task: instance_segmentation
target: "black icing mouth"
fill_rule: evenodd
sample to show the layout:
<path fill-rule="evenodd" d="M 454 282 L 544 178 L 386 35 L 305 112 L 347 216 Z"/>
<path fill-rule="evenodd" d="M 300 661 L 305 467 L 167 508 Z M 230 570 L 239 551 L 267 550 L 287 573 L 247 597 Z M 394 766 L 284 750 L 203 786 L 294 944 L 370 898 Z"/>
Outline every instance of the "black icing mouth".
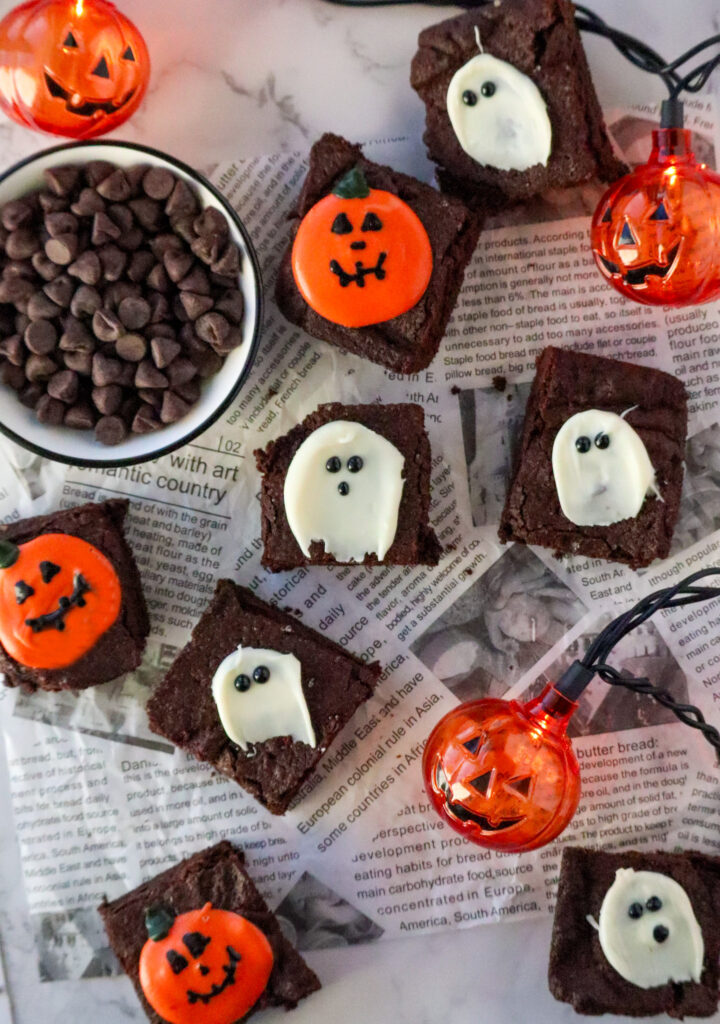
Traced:
<path fill-rule="evenodd" d="M 48 90 L 53 97 L 65 100 L 66 110 L 81 117 L 91 117 L 100 112 L 112 114 L 118 111 L 130 101 L 136 91 L 132 89 L 120 103 L 115 104 L 111 101 L 87 101 L 79 106 L 75 106 L 70 102 L 72 94 L 45 71 L 45 80 Z"/>
<path fill-rule="evenodd" d="M 380 281 L 384 279 L 386 275 L 383 265 L 387 255 L 387 252 L 381 252 L 374 267 L 364 267 L 361 260 L 355 263 L 355 273 L 351 274 L 344 270 L 336 259 L 330 260 L 330 269 L 333 274 L 337 275 L 340 284 L 343 288 L 355 282 L 359 288 L 365 287 L 365 277 L 369 275 L 375 275 L 376 279 Z"/>
<path fill-rule="evenodd" d="M 222 967 L 225 974 L 225 978 L 219 986 L 216 982 L 208 992 L 202 994 L 191 989 L 187 990 L 188 1003 L 193 1004 L 200 1002 L 207 1006 L 215 997 L 220 995 L 229 987 L 235 984 L 237 965 L 242 959 L 241 955 L 235 950 L 231 946 L 227 946 L 228 960 L 227 964 Z"/>
<path fill-rule="evenodd" d="M 470 822 L 476 824 L 484 831 L 500 831 L 511 827 L 523 821 L 525 816 L 500 820 L 497 824 L 493 824 L 487 817 L 475 813 L 464 806 L 452 800 L 452 790 L 439 761 L 436 766 L 435 777 L 436 786 L 445 795 L 447 808 L 460 822 Z"/>
<path fill-rule="evenodd" d="M 640 286 L 644 285 L 647 277 L 651 275 L 664 278 L 669 274 L 674 267 L 679 253 L 680 242 L 668 254 L 668 261 L 664 266 L 655 263 L 642 266 L 633 267 L 623 274 L 623 268 L 599 254 L 602 265 L 609 275 L 619 275 L 629 286 Z"/>
<path fill-rule="evenodd" d="M 84 595 L 91 591 L 91 588 L 80 572 L 76 572 L 74 578 L 74 587 L 72 595 L 60 597 L 58 601 L 58 607 L 55 611 L 33 618 L 26 619 L 25 624 L 35 633 L 39 633 L 49 629 L 55 629 L 61 633 L 65 628 L 65 618 L 71 609 L 75 607 L 84 607 L 86 603 Z"/>

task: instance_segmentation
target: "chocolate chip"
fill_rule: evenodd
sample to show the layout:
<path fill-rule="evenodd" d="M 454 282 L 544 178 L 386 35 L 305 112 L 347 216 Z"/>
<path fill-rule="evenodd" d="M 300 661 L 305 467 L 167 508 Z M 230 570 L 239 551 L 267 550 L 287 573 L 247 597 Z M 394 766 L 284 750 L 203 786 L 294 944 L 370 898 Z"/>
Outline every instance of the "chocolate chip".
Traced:
<path fill-rule="evenodd" d="M 147 231 L 154 231 L 160 222 L 162 215 L 162 208 L 160 204 L 149 198 L 137 198 L 129 201 L 128 205 L 134 216 L 138 224 Z"/>
<path fill-rule="evenodd" d="M 104 416 L 99 419 L 95 426 L 95 437 L 98 442 L 107 445 L 115 445 L 121 443 L 127 435 L 128 429 L 123 419 L 118 416 L 114 415 L 112 416 Z"/>
<path fill-rule="evenodd" d="M 117 384 L 111 384 L 100 387 L 93 387 L 91 394 L 93 403 L 98 410 L 103 415 L 113 415 L 118 412 L 122 404 L 123 398 L 123 390 L 121 386 Z"/>
<path fill-rule="evenodd" d="M 225 247 L 225 240 L 217 234 L 200 236 L 191 245 L 192 252 L 207 265 L 211 265 L 217 261 L 221 255 Z"/>
<path fill-rule="evenodd" d="M 62 333 L 59 344 L 60 349 L 70 352 L 76 351 L 89 352 L 95 348 L 96 344 L 94 337 L 83 323 L 74 316 L 70 316 L 65 319 L 63 335 Z"/>
<path fill-rule="evenodd" d="M 26 383 L 26 374 L 22 367 L 13 364 L 9 362 L 3 362 L 0 368 L 0 380 L 11 388 L 16 391 L 21 391 Z"/>
<path fill-rule="evenodd" d="M 15 277 L 21 277 L 30 280 L 34 280 L 35 276 L 35 272 L 31 258 L 24 260 L 20 260 L 7 263 L 3 269 L 2 274 L 2 278 Z"/>
<path fill-rule="evenodd" d="M 72 406 L 65 412 L 64 419 L 64 425 L 72 428 L 81 430 L 86 429 L 92 429 L 96 419 L 96 415 L 90 405 L 86 402 L 81 402 Z"/>
<path fill-rule="evenodd" d="M 78 279 L 83 283 L 89 285 L 96 285 L 101 279 L 103 274 L 103 270 L 101 262 L 97 252 L 90 250 L 85 250 L 78 257 L 68 268 L 68 274 Z"/>
<path fill-rule="evenodd" d="M 134 194 L 141 189 L 143 179 L 149 168 L 148 164 L 135 164 L 125 169 L 125 174 Z"/>
<path fill-rule="evenodd" d="M 73 262 L 78 252 L 79 244 L 77 234 L 64 234 L 57 237 L 48 239 L 45 245 L 45 253 L 51 261 L 62 266 L 66 266 Z"/>
<path fill-rule="evenodd" d="M 106 206 L 105 202 L 94 188 L 83 188 L 75 202 L 71 204 L 70 208 L 72 212 L 78 216 L 86 217 L 90 217 L 97 213 L 105 211 Z"/>
<path fill-rule="evenodd" d="M 147 344 L 145 338 L 138 334 L 134 333 L 129 333 L 120 337 L 116 342 L 115 349 L 117 353 L 121 358 L 130 362 L 140 362 L 145 356 L 147 349 Z"/>
<path fill-rule="evenodd" d="M 12 232 L 21 227 L 28 224 L 32 221 L 34 214 L 34 210 L 32 204 L 25 198 L 21 198 L 11 201 L 5 204 L 0 211 L 0 220 L 3 226 L 8 232 Z"/>
<path fill-rule="evenodd" d="M 104 305 L 107 309 L 111 307 L 116 308 L 125 299 L 129 297 L 139 297 L 141 293 L 140 285 L 121 279 L 108 285 L 104 292 Z"/>
<path fill-rule="evenodd" d="M 161 233 L 153 238 L 150 242 L 150 247 L 157 259 L 162 260 L 166 252 L 170 250 L 182 250 L 183 246 L 182 242 L 175 234 L 169 233 Z"/>
<path fill-rule="evenodd" d="M 208 276 L 206 272 L 200 265 L 196 264 L 184 278 L 178 282 L 178 288 L 182 291 L 188 291 L 193 292 L 199 295 L 209 295 L 211 290 Z"/>
<path fill-rule="evenodd" d="M 169 279 L 163 265 L 158 262 L 147 275 L 147 284 L 152 288 L 160 292 L 166 292 L 169 287 Z"/>
<path fill-rule="evenodd" d="M 185 249 L 168 248 L 163 255 L 163 261 L 166 272 L 171 281 L 177 283 L 189 272 L 194 262 L 192 256 Z"/>
<path fill-rule="evenodd" d="M 171 388 L 176 389 L 185 384 L 196 376 L 198 371 L 196 366 L 193 361 L 183 356 L 179 356 L 168 365 L 166 372 Z"/>
<path fill-rule="evenodd" d="M 21 403 L 25 406 L 34 410 L 40 398 L 44 393 L 42 386 L 36 383 L 29 383 L 20 391 L 19 398 Z"/>
<path fill-rule="evenodd" d="M 73 370 L 82 376 L 90 376 L 92 371 L 92 361 L 93 357 L 91 351 L 65 351 L 63 355 L 63 361 L 65 366 L 69 369 Z"/>
<path fill-rule="evenodd" d="M 91 239 L 94 246 L 101 246 L 108 242 L 115 241 L 119 238 L 122 233 L 117 224 L 104 212 L 99 212 L 94 215 L 93 222 Z"/>
<path fill-rule="evenodd" d="M 146 388 L 155 389 L 168 387 L 169 382 L 167 377 L 162 373 L 157 368 L 152 361 L 145 359 L 139 365 L 135 374 L 135 386 L 139 388 Z"/>
<path fill-rule="evenodd" d="M 65 416 L 65 405 L 60 401 L 51 397 L 47 394 L 43 394 L 38 401 L 35 411 L 37 418 L 41 423 L 49 425 L 58 426 L 62 424 Z"/>
<path fill-rule="evenodd" d="M 136 282 L 141 282 L 147 280 L 149 274 L 155 265 L 155 258 L 152 253 L 147 250 L 140 250 L 133 253 L 130 259 L 127 274 L 131 281 Z"/>
<path fill-rule="evenodd" d="M 170 171 L 162 167 L 152 167 L 147 171 L 142 180 L 142 187 L 147 196 L 154 200 L 166 200 L 171 194 L 175 185 L 175 177 Z"/>
<path fill-rule="evenodd" d="M 80 318 L 83 314 L 91 317 L 96 311 L 102 307 L 102 298 L 97 290 L 90 286 L 84 285 L 80 285 L 77 289 L 69 307 L 73 316 Z"/>
<path fill-rule="evenodd" d="M 5 251 L 8 257 L 13 260 L 22 260 L 30 257 L 42 247 L 39 239 L 35 233 L 30 229 L 21 227 L 11 232 L 8 237 L 5 243 Z"/>
<path fill-rule="evenodd" d="M 78 396 L 79 388 L 79 379 L 77 373 L 69 369 L 60 370 L 51 377 L 48 383 L 47 390 L 50 396 L 66 404 L 71 405 L 75 402 Z"/>
<path fill-rule="evenodd" d="M 228 321 L 222 314 L 215 312 L 209 312 L 200 317 L 195 323 L 195 330 L 199 338 L 213 346 L 220 345 L 230 332 L 230 325 Z"/>
<path fill-rule="evenodd" d="M 148 433 L 158 429 L 162 425 L 154 410 L 153 406 L 147 403 L 142 403 L 136 413 L 132 423 L 131 429 L 133 433 L 142 434 Z"/>
<path fill-rule="evenodd" d="M 57 341 L 57 331 L 55 325 L 48 319 L 38 319 L 30 323 L 24 332 L 24 340 L 27 347 L 32 353 L 39 355 L 47 355 L 55 349 Z"/>
<path fill-rule="evenodd" d="M 150 322 L 154 325 L 166 319 L 170 316 L 170 308 L 166 298 L 162 293 L 156 292 L 150 294 L 149 301 L 151 312 Z"/>
<path fill-rule="evenodd" d="M 156 336 L 151 339 L 150 345 L 153 361 L 159 369 L 163 369 L 170 364 L 181 351 L 181 346 L 173 339 L 160 336 Z"/>
<path fill-rule="evenodd" d="M 153 407 L 158 409 L 162 406 L 162 401 L 165 391 L 160 389 L 138 389 L 138 395 L 142 401 L 149 404 Z"/>
<path fill-rule="evenodd" d="M 199 399 L 201 392 L 201 386 L 198 378 L 195 378 L 185 383 L 177 385 L 173 388 L 176 394 L 191 405 L 194 405 Z"/>
<path fill-rule="evenodd" d="M 58 369 L 56 362 L 47 355 L 31 354 L 25 365 L 24 370 L 28 380 L 35 382 L 49 380 Z"/>
<path fill-rule="evenodd" d="M 142 298 L 138 297 L 127 297 L 120 302 L 118 308 L 118 316 L 125 327 L 131 330 L 140 329 L 147 325 L 150 320 L 151 314 L 151 308 L 149 302 Z"/>
<path fill-rule="evenodd" d="M 46 281 L 52 280 L 63 272 L 61 267 L 51 261 L 47 256 L 43 250 L 38 250 L 31 258 L 32 265 L 38 275 Z"/>
<path fill-rule="evenodd" d="M 104 277 L 107 281 L 112 282 L 119 280 L 123 273 L 127 264 L 128 258 L 127 254 L 113 244 L 109 244 L 102 247 L 98 250 L 98 254 L 102 267 Z"/>
<path fill-rule="evenodd" d="M 54 280 L 44 285 L 43 290 L 47 297 L 59 306 L 65 308 L 69 307 L 71 301 L 76 289 L 76 282 L 67 274 L 61 274 Z"/>
<path fill-rule="evenodd" d="M 236 289 L 227 291 L 216 303 L 216 311 L 224 314 L 230 320 L 237 325 L 242 323 L 244 312 L 244 299 L 241 291 Z"/>
<path fill-rule="evenodd" d="M 54 212 L 48 213 L 45 219 L 45 227 L 51 237 L 56 238 L 66 234 L 77 234 L 79 228 L 79 224 L 76 216 L 69 212 Z"/>
<path fill-rule="evenodd" d="M 221 356 L 211 348 L 207 347 L 203 353 L 191 357 L 193 362 L 197 369 L 198 374 L 202 379 L 206 379 L 217 373 L 223 365 L 223 360 Z"/>
<path fill-rule="evenodd" d="M 117 168 L 100 182 L 96 187 L 100 196 L 112 202 L 123 202 L 131 197 L 132 193 L 132 188 L 122 169 Z"/>
<path fill-rule="evenodd" d="M 36 287 L 34 283 L 19 276 L 13 276 L 0 279 L 0 303 L 6 303 L 14 305 L 19 309 L 23 307 L 26 311 L 29 299 L 35 293 Z"/>
<path fill-rule="evenodd" d="M 191 245 L 197 236 L 193 226 L 195 218 L 193 214 L 185 214 L 172 219 L 171 226 L 175 234 Z"/>
<path fill-rule="evenodd" d="M 129 362 L 122 362 L 122 371 L 118 383 L 125 387 L 131 388 L 134 387 L 134 380 L 136 369 L 136 364 Z"/>
<path fill-rule="evenodd" d="M 207 207 L 194 221 L 194 228 L 197 234 L 201 236 L 209 236 L 216 235 L 227 240 L 229 235 L 229 226 L 226 218 L 221 211 L 214 207 Z"/>
<path fill-rule="evenodd" d="M 241 265 L 240 254 L 238 248 L 234 244 L 230 243 L 220 257 L 211 264 L 211 268 L 213 272 L 220 275 L 234 278 L 240 273 Z"/>
<path fill-rule="evenodd" d="M 198 202 L 194 193 L 182 179 L 177 179 L 165 206 L 165 211 L 168 217 L 171 219 L 187 214 L 195 213 L 198 208 Z"/>
<path fill-rule="evenodd" d="M 85 176 L 87 181 L 91 187 L 96 187 L 111 174 L 115 169 L 114 165 L 107 161 L 95 160 L 88 163 L 85 167 Z"/>
<path fill-rule="evenodd" d="M 123 363 L 119 360 L 106 355 L 101 352 L 97 352 L 93 355 L 92 370 L 92 381 L 94 385 L 101 387 L 119 382 L 123 373 Z"/>
<path fill-rule="evenodd" d="M 48 187 L 55 195 L 62 197 L 69 196 L 75 188 L 78 182 L 80 175 L 80 168 L 76 165 L 64 165 L 46 169 L 43 172 L 43 176 Z"/>
<path fill-rule="evenodd" d="M 28 300 L 26 311 L 31 320 L 43 318 L 50 318 L 58 316 L 62 311 L 61 307 L 47 296 L 44 291 L 37 291 L 32 294 Z"/>
<path fill-rule="evenodd" d="M 176 422 L 188 413 L 191 406 L 173 391 L 168 391 L 164 393 L 162 403 L 160 410 L 160 418 L 163 423 L 168 424 Z"/>
<path fill-rule="evenodd" d="M 106 309 L 99 309 L 93 314 L 92 323 L 92 331 L 96 338 L 104 342 L 109 342 L 116 341 L 124 332 L 124 328 L 118 317 L 113 313 Z"/>
<path fill-rule="evenodd" d="M 134 220 L 132 212 L 129 207 L 123 204 L 113 204 L 108 208 L 107 212 L 109 216 L 116 224 L 120 229 L 122 233 L 126 233 L 133 229 L 134 225 Z"/>
<path fill-rule="evenodd" d="M 181 291 L 179 297 L 184 310 L 190 320 L 196 320 L 201 316 L 213 308 L 214 302 L 211 296 L 199 294 L 189 291 Z"/>
<path fill-rule="evenodd" d="M 18 333 L 4 338 L 0 342 L 0 353 L 14 365 L 20 366 L 24 365 L 26 354 L 26 350 L 22 339 Z"/>
<path fill-rule="evenodd" d="M 145 240 L 143 232 L 138 228 L 134 228 L 127 232 L 124 232 L 118 240 L 118 245 L 124 250 L 128 252 L 132 252 L 140 248 Z"/>
<path fill-rule="evenodd" d="M 242 344 L 243 338 L 242 330 L 234 326 L 225 337 L 213 344 L 213 348 L 219 355 L 224 356 Z"/>

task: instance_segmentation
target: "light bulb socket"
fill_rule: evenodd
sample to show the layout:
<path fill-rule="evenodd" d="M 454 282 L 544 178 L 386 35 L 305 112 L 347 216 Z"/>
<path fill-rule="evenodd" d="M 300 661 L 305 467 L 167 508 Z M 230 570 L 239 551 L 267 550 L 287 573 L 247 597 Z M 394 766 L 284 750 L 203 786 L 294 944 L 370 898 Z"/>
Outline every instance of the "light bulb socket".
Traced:
<path fill-rule="evenodd" d="M 596 674 L 594 670 L 588 668 L 576 659 L 563 674 L 560 679 L 555 685 L 555 689 L 569 700 L 575 701 L 589 684 Z"/>
<path fill-rule="evenodd" d="M 673 97 L 662 101 L 661 110 L 660 127 L 664 129 L 676 128 L 681 129 L 684 127 L 684 107 L 683 102 L 678 99 Z"/>

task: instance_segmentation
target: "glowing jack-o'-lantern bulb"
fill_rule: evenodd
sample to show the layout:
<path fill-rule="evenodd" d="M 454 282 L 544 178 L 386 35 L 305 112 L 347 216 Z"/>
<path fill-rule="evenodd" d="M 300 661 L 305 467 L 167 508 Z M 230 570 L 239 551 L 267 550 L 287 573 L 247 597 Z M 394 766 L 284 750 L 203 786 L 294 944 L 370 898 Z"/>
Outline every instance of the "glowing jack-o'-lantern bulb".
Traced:
<path fill-rule="evenodd" d="M 615 183 L 603 196 L 594 215 L 591 230 L 591 246 L 599 270 L 620 293 L 640 303 L 676 306 L 707 302 L 720 296 L 720 177 L 697 163 L 690 147 L 690 135 L 686 129 L 664 128 L 653 132 L 653 147 L 649 161 Z"/>
<path fill-rule="evenodd" d="M 231 911 L 215 909 L 208 903 L 203 907 L 176 916 L 163 906 L 150 907 L 146 912 L 145 919 L 149 938 L 142 949 L 139 962 L 139 980 L 148 1003 L 163 1019 L 173 1024 L 234 1024 L 254 1006 L 266 988 L 274 963 L 272 948 L 264 933 L 247 919 Z"/>
<path fill-rule="evenodd" d="M 577 706 L 549 685 L 540 696 L 521 706 L 517 701 L 486 699 L 460 705 L 441 720 L 430 735 L 424 751 L 423 768 L 426 790 L 437 812 L 458 832 L 476 844 L 506 852 L 527 851 L 551 842 L 566 827 L 576 810 L 580 793 L 579 768 L 564 728 Z"/>
<path fill-rule="evenodd" d="M 134 24 L 106 0 L 31 0 L 11 11 L 0 23 L 0 104 L 6 113 L 21 124 L 40 130 L 80 139 L 86 139 L 109 131 L 125 121 L 139 106 L 147 87 L 150 69 L 149 55 L 144 40 Z"/>

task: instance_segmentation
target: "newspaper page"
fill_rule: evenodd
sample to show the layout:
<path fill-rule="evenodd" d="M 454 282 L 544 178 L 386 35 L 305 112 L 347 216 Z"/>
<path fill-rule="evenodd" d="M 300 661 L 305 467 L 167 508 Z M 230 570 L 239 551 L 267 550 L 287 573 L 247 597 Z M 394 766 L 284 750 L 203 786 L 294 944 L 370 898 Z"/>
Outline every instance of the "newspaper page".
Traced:
<path fill-rule="evenodd" d="M 530 855 L 497 854 L 467 843 L 430 811 L 420 772 L 424 742 L 437 721 L 461 700 L 499 696 L 528 698 L 582 653 L 622 605 L 699 567 L 717 563 L 720 537 L 720 304 L 675 310 L 634 305 L 612 291 L 594 268 L 588 245 L 589 218 L 602 192 L 596 184 L 546 197 L 484 230 L 439 355 L 426 372 L 402 378 L 313 339 L 287 323 L 273 304 L 274 274 L 288 238 L 287 219 L 306 171 L 306 157 L 285 153 L 215 168 L 214 180 L 247 225 L 259 255 L 268 298 L 262 344 L 240 399 L 211 429 L 181 450 L 143 465 L 105 470 L 60 467 L 4 443 L 9 466 L 0 495 L 1 521 L 121 495 L 130 499 L 127 535 L 140 567 L 153 623 L 146 659 L 140 671 L 77 695 L 8 693 L 0 708 L 24 881 L 42 980 L 75 979 L 118 973 L 95 907 L 223 837 L 243 845 L 253 877 L 301 951 L 547 914 L 552 911 L 563 843 L 720 851 L 720 776 L 708 743 L 652 700 L 596 680 L 585 692 L 569 728 L 581 767 L 583 792 L 577 816 L 558 841 Z M 670 558 L 638 573 L 593 558 L 556 560 L 548 550 L 499 544 L 496 529 L 537 354 L 549 342 L 668 369 L 686 382 L 692 401 L 682 510 Z M 273 817 L 241 789 L 149 731 L 143 707 L 153 687 L 184 644 L 221 576 L 233 578 L 359 656 L 383 664 L 382 682 L 320 761 L 296 803 L 284 817 Z M 445 550 L 438 567 L 306 568 L 274 575 L 260 567 L 259 483 L 252 451 L 285 432 L 322 401 L 416 401 L 423 405 L 433 453 L 431 520 Z M 720 603 L 663 613 L 627 637 L 613 653 L 613 664 L 627 673 L 649 678 L 717 720 L 720 712 Z M 615 140 L 629 160 L 646 159 L 655 110 L 624 111 L 610 119 Z M 710 102 L 692 101 L 685 106 L 699 159 L 715 165 L 715 118 Z M 402 141 L 367 146 L 368 155 L 402 166 Z"/>

